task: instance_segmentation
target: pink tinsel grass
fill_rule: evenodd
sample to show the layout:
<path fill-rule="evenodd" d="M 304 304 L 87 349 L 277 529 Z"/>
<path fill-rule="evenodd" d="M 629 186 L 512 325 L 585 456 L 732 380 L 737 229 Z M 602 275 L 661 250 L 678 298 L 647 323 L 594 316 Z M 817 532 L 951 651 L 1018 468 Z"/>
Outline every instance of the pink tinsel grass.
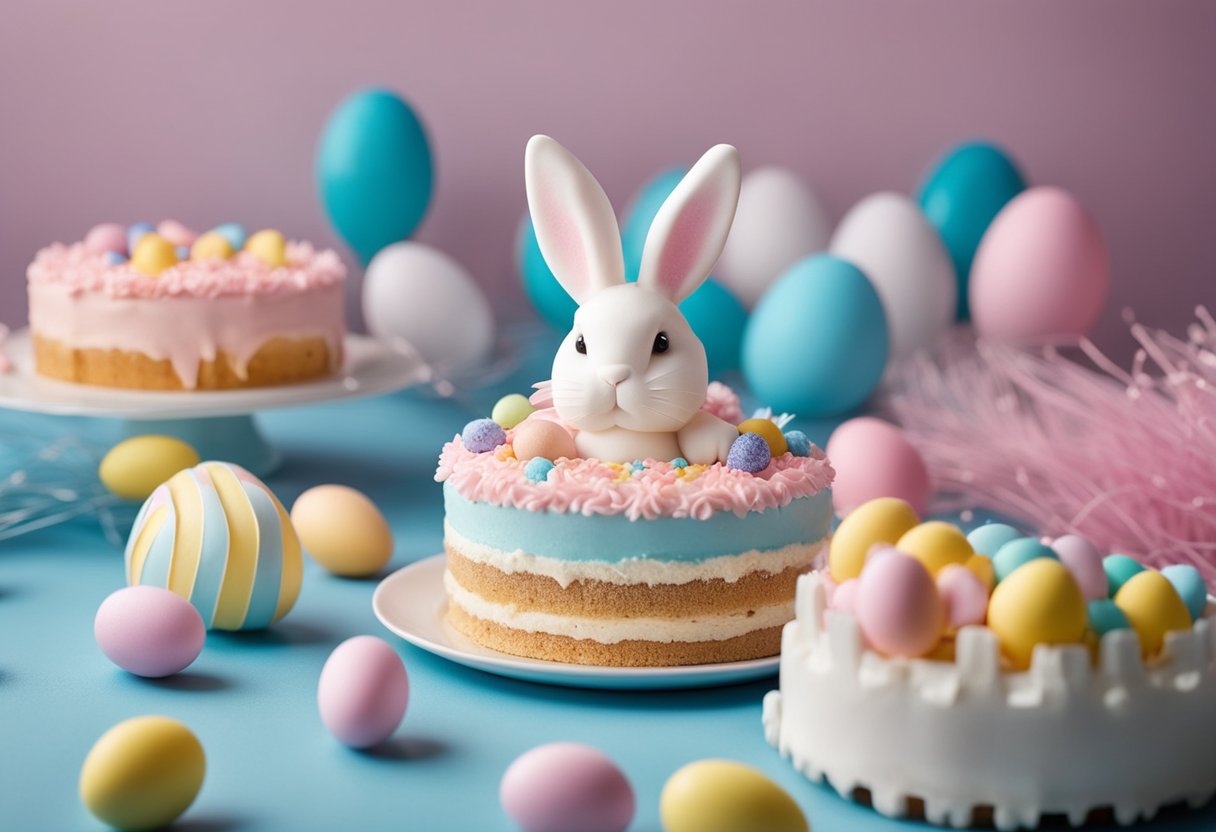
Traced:
<path fill-rule="evenodd" d="M 1120 368 L 1087 340 L 1078 345 L 1093 369 L 1066 357 L 1053 347 L 1035 349 L 978 341 L 949 340 L 938 353 L 910 360 L 893 369 L 889 404 L 914 445 L 924 455 L 941 498 L 934 508 L 946 512 L 980 507 L 1032 525 L 1045 535 L 1081 534 L 1105 552 L 1124 552 L 1157 566 L 1186 561 L 1198 566 L 1208 579 L 1216 578 L 1216 320 L 1201 306 L 1185 340 L 1133 323 L 1130 331 L 1140 346 L 1130 371 Z"/>

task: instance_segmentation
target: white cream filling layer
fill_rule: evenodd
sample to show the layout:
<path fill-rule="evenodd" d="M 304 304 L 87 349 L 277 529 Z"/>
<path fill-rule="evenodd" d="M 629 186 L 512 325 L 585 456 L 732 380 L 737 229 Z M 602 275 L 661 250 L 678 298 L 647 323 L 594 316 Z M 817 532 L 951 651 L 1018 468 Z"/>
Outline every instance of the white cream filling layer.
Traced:
<path fill-rule="evenodd" d="M 445 521 L 445 536 L 450 546 L 471 561 L 490 566 L 508 574 L 519 573 L 540 575 L 554 579 L 564 589 L 577 580 L 593 580 L 622 585 L 684 584 L 697 580 L 721 579 L 731 584 L 754 572 L 779 573 L 791 567 L 808 568 L 826 543 L 826 538 L 809 544 L 794 544 L 775 550 L 755 550 L 698 561 L 668 561 L 645 558 L 632 558 L 616 562 L 564 560 L 532 554 L 522 550 L 506 551 L 473 541 L 462 535 Z"/>
<path fill-rule="evenodd" d="M 472 616 L 503 626 L 528 632 L 565 636 L 608 644 L 631 640 L 652 641 L 662 643 L 720 641 L 748 634 L 755 631 L 784 625 L 793 618 L 793 602 L 760 607 L 750 615 L 743 613 L 682 619 L 650 618 L 585 618 L 522 610 L 516 606 L 495 603 L 464 588 L 451 573 L 445 570 L 444 581 L 450 601 Z"/>

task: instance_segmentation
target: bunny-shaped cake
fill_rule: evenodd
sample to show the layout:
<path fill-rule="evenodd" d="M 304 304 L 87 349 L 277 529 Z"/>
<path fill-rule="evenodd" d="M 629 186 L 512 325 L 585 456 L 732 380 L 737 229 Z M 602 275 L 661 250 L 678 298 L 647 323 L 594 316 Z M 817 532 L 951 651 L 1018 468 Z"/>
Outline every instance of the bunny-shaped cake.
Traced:
<path fill-rule="evenodd" d="M 611 462 L 682 457 L 695 465 L 725 461 L 738 428 L 702 410 L 708 379 L 705 349 L 676 305 L 702 285 L 720 255 L 734 217 L 742 178 L 737 151 L 729 145 L 716 145 L 701 157 L 660 208 L 647 234 L 637 283 L 627 282 L 618 225 L 611 204 L 600 185 L 578 159 L 549 136 L 537 135 L 527 145 L 524 162 L 527 198 L 540 249 L 557 280 L 579 305 L 572 329 L 559 348 L 553 364 L 551 390 L 557 416 L 577 430 L 575 444 L 580 456 Z"/>

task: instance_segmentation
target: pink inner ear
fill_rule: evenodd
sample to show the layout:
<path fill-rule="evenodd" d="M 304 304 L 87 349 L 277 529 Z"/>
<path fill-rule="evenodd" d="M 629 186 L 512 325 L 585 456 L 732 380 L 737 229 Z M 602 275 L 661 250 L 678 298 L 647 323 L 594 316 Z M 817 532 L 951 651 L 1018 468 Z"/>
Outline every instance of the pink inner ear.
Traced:
<path fill-rule="evenodd" d="M 668 236 L 658 263 L 658 283 L 669 296 L 676 297 L 687 280 L 701 276 L 691 274 L 703 253 L 705 239 L 713 224 L 717 203 L 715 195 L 709 192 L 703 192 L 689 200 L 677 217 Z"/>
<path fill-rule="evenodd" d="M 589 285 L 583 242 L 571 217 L 562 207 L 563 201 L 554 198 L 552 186 L 545 186 L 540 192 L 540 216 L 533 218 L 534 224 L 542 224 L 547 233 L 545 249 L 559 259 L 559 263 L 549 263 L 551 269 L 568 293 L 577 301 L 586 293 Z"/>

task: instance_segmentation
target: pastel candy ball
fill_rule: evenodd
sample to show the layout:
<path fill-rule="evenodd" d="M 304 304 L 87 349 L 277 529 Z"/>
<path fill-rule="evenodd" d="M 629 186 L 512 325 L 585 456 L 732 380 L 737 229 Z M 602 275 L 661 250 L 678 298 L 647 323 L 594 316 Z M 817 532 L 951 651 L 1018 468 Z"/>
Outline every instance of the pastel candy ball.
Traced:
<path fill-rule="evenodd" d="M 209 629 L 244 630 L 264 628 L 284 617 L 296 602 L 302 581 L 301 546 L 287 513 L 273 493 L 258 479 L 237 465 L 212 461 L 178 472 L 153 492 L 138 513 L 124 554 L 128 584 L 166 587 L 194 604 Z"/>
<path fill-rule="evenodd" d="M 115 266 L 128 262 L 128 258 L 124 255 L 118 252 L 112 251 L 104 252 L 103 259 L 106 265 Z"/>
<path fill-rule="evenodd" d="M 687 468 L 689 464 L 685 458 L 681 457 L 677 457 L 671 461 L 672 468 L 680 469 Z"/>
<path fill-rule="evenodd" d="M 188 667 L 199 655 L 204 645 L 207 630 L 200 615 L 189 602 L 166 589 L 148 586 L 130 586 L 116 591 L 106 598 L 100 606 L 94 619 L 94 636 L 103 653 L 120 668 L 139 676 L 157 678 L 172 675 Z"/>
<path fill-rule="evenodd" d="M 364 577 L 376 574 L 390 561 L 394 547 L 393 534 L 382 513 L 372 500 L 356 489 L 344 485 L 328 484 L 313 487 L 302 493 L 293 504 L 290 515 L 293 526 L 305 551 L 326 570 L 336 575 L 347 577 Z"/>
<path fill-rule="evenodd" d="M 750 832 L 754 830 L 768 832 L 808 832 L 809 826 L 801 810 L 787 792 L 758 770 L 732 760 L 701 760 L 689 764 L 678 770 L 669 778 L 661 793 L 659 810 L 664 832 Z"/>
<path fill-rule="evenodd" d="M 798 457 L 809 457 L 811 450 L 811 442 L 805 433 L 797 430 L 785 432 L 784 435 L 789 452 Z"/>
<path fill-rule="evenodd" d="M 944 632 L 947 624 L 946 609 L 929 572 L 918 559 L 897 551 L 885 554 L 868 562 L 861 574 L 854 604 L 854 613 L 867 642 L 874 648 L 885 655 L 911 657 L 924 655 L 936 646 Z"/>
<path fill-rule="evenodd" d="M 998 584 L 1006 579 L 1018 569 L 1030 562 L 1037 559 L 1049 559 L 1055 561 L 1060 560 L 1053 550 L 1036 539 L 1028 537 L 1022 537 L 1003 544 L 993 557 L 993 563 Z"/>
<path fill-rule="evenodd" d="M 170 824 L 190 807 L 202 786 L 206 765 L 203 748 L 193 733 L 182 723 L 164 716 L 140 716 L 121 722 L 104 733 L 90 750 L 81 769 L 79 792 L 85 807 L 102 822 L 113 828 L 132 831 L 160 829 Z"/>
<path fill-rule="evenodd" d="M 151 233 L 155 233 L 155 228 L 151 223 L 145 222 L 138 222 L 128 227 L 125 232 L 126 238 L 126 244 L 125 251 L 129 254 L 133 256 L 139 241 L 147 234 Z"/>
<path fill-rule="evenodd" d="M 936 576 L 936 586 L 946 606 L 949 628 L 954 629 L 969 625 L 979 625 L 984 623 L 986 617 L 989 598 L 989 588 L 981 578 L 964 566 L 949 563 Z"/>
<path fill-rule="evenodd" d="M 111 253 L 123 255 L 128 251 L 126 229 L 121 225 L 114 223 L 104 223 L 93 227 L 85 236 L 84 245 L 87 252 L 94 254 L 104 254 Z"/>
<path fill-rule="evenodd" d="M 829 570 L 832 577 L 837 583 L 860 576 L 871 547 L 878 543 L 893 544 L 906 532 L 920 522 L 917 514 L 907 502 L 896 498 L 880 498 L 861 505 L 845 516 L 831 539 L 829 551 Z"/>
<path fill-rule="evenodd" d="M 324 664 L 318 681 L 317 704 L 322 721 L 329 733 L 345 745 L 355 748 L 367 748 L 378 744 L 389 738 L 401 723 L 407 708 L 409 696 L 408 674 L 397 652 L 385 640 L 369 635 L 348 638 L 334 649 Z"/>
<path fill-rule="evenodd" d="M 501 426 L 491 419 L 479 419 L 469 422 L 464 428 L 461 435 L 462 442 L 467 449 L 476 453 L 490 452 L 506 441 L 506 434 Z"/>
<path fill-rule="evenodd" d="M 231 247 L 235 251 L 239 251 L 246 245 L 247 233 L 244 227 L 238 223 L 225 223 L 214 227 L 213 232 L 227 239 Z"/>
<path fill-rule="evenodd" d="M 530 402 L 528 398 L 520 394 L 510 394 L 500 399 L 494 406 L 491 412 L 491 419 L 504 429 L 512 429 L 516 427 L 535 411 L 535 407 Z"/>
<path fill-rule="evenodd" d="M 1065 535 L 1054 540 L 1050 546 L 1073 575 L 1087 600 L 1104 599 L 1108 597 L 1108 581 L 1103 566 L 1101 553 L 1087 540 L 1077 535 Z"/>
<path fill-rule="evenodd" d="M 906 501 L 920 514 L 927 510 L 931 492 L 928 470 L 924 460 L 899 427 L 883 420 L 871 417 L 859 417 L 843 422 L 830 436 L 825 451 L 836 472 L 832 487 L 833 504 L 837 513 L 842 515 L 866 501 L 880 497 L 897 497 Z"/>
<path fill-rule="evenodd" d="M 1123 629 L 1130 629 L 1131 625 L 1127 617 L 1114 601 L 1105 598 L 1090 600 L 1087 605 L 1089 628 L 1100 637 L 1111 631 Z"/>
<path fill-rule="evenodd" d="M 564 427 L 551 421 L 539 418 L 526 420 L 516 428 L 512 442 L 516 457 L 522 461 L 538 456 L 553 460 L 564 458 L 577 458 L 578 454 L 572 436 Z"/>
<path fill-rule="evenodd" d="M 557 742 L 539 746 L 524 753 L 514 760 L 503 775 L 499 791 L 500 801 L 506 813 L 523 832 L 624 832 L 634 817 L 636 801 L 632 787 L 619 767 L 607 756 L 593 747 L 573 742 Z"/>
<path fill-rule="evenodd" d="M 209 259 L 227 259 L 232 257 L 236 250 L 229 239 L 215 231 L 209 231 L 199 236 L 191 245 L 190 256 L 192 260 Z"/>
<path fill-rule="evenodd" d="M 762 437 L 768 445 L 772 457 L 780 457 L 788 451 L 788 446 L 784 435 L 780 429 L 771 419 L 763 418 L 752 418 L 744 421 L 738 425 L 739 434 L 754 433 Z"/>
<path fill-rule="evenodd" d="M 1171 583 L 1186 605 L 1192 621 L 1197 621 L 1202 616 L 1207 604 L 1208 590 L 1203 578 L 1198 569 L 1188 564 L 1178 564 L 1164 567 L 1161 572 Z"/>
<path fill-rule="evenodd" d="M 992 558 L 1004 544 L 1024 536 L 1020 531 L 1009 525 L 998 523 L 988 523 L 972 530 L 967 536 L 968 540 L 975 552 Z"/>
<path fill-rule="evenodd" d="M 172 220 L 165 220 L 158 224 L 156 232 L 175 245 L 189 247 L 197 237 L 196 233 L 178 221 Z"/>
<path fill-rule="evenodd" d="M 1114 602 L 1124 614 L 1139 637 L 1143 656 L 1148 657 L 1157 654 L 1161 649 L 1167 632 L 1189 630 L 1192 625 L 1192 620 L 1185 604 L 1169 579 L 1159 572 L 1146 569 L 1132 576 L 1118 591 L 1114 598 Z"/>
<path fill-rule="evenodd" d="M 920 524 L 909 530 L 896 541 L 896 548 L 920 560 L 931 574 L 935 575 L 946 566 L 952 564 L 962 565 L 967 562 L 974 553 L 961 529 L 948 522 L 940 521 L 931 521 Z"/>
<path fill-rule="evenodd" d="M 1084 597 L 1068 569 L 1054 558 L 1039 557 L 1023 565 L 998 583 L 992 594 L 988 608 L 987 625 L 997 636 L 1003 654 L 1015 669 L 1022 670 L 1029 668 L 1035 647 L 1040 644 L 1056 644 L 1079 643 L 1083 641 L 1088 621 L 1088 612 Z"/>
<path fill-rule="evenodd" d="M 730 468 L 756 474 L 766 469 L 770 463 L 772 456 L 769 444 L 762 436 L 756 433 L 749 432 L 742 434 L 734 440 L 728 453 L 726 464 Z"/>
<path fill-rule="evenodd" d="M 154 233 L 146 233 L 139 237 L 131 256 L 130 262 L 132 267 L 148 276 L 156 276 L 178 262 L 176 247 L 159 235 Z"/>
<path fill-rule="evenodd" d="M 284 236 L 281 232 L 271 229 L 267 229 L 256 232 L 245 242 L 245 249 L 257 257 L 269 266 L 277 268 L 286 265 L 286 241 Z"/>
<path fill-rule="evenodd" d="M 98 471 L 99 480 L 115 495 L 128 500 L 146 500 L 157 487 L 179 471 L 197 465 L 200 460 L 197 451 L 182 440 L 169 436 L 150 434 L 127 438 L 113 446 L 102 459 Z"/>
<path fill-rule="evenodd" d="M 1129 556 L 1122 554 L 1112 554 L 1103 558 L 1102 565 L 1108 581 L 1108 597 L 1114 597 L 1122 586 L 1135 575 L 1146 569 L 1142 564 Z"/>
<path fill-rule="evenodd" d="M 526 477 L 529 481 L 536 482 L 543 482 L 547 480 L 549 474 L 555 467 L 553 462 L 543 457 L 538 456 L 531 459 L 526 463 L 524 471 Z"/>

